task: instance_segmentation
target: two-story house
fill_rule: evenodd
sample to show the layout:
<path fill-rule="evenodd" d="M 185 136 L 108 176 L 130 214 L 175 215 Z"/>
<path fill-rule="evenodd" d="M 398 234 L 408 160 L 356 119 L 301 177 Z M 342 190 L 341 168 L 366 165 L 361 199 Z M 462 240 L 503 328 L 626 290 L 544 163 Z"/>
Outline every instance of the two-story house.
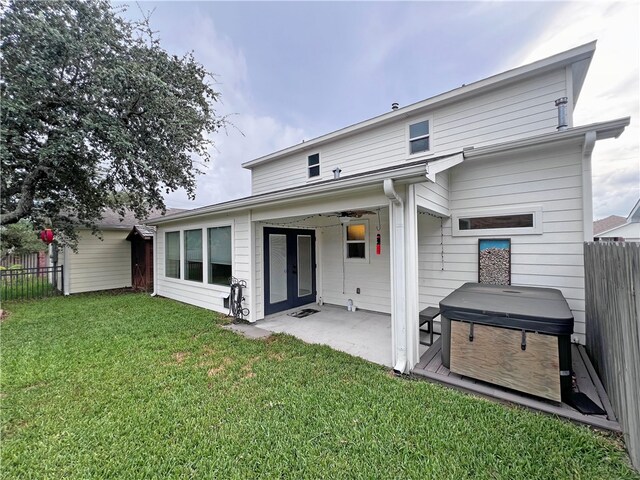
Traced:
<path fill-rule="evenodd" d="M 252 175 L 252 196 L 156 219 L 155 284 L 156 294 L 220 312 L 227 312 L 230 275 L 247 282 L 244 293 L 251 323 L 290 308 L 316 302 L 343 306 L 351 298 L 358 308 L 388 314 L 392 333 L 389 347 L 396 371 L 409 372 L 419 360 L 419 311 L 435 305 L 464 282 L 479 281 L 479 240 L 496 238 L 509 241 L 508 278 L 513 285 L 560 288 L 575 317 L 575 341 L 584 342 L 585 301 L 582 242 L 592 240 L 591 153 L 597 140 L 618 137 L 629 123 L 628 118 L 581 126 L 573 124 L 573 113 L 595 49 L 594 42 L 412 104 L 319 137 L 242 164 Z"/>

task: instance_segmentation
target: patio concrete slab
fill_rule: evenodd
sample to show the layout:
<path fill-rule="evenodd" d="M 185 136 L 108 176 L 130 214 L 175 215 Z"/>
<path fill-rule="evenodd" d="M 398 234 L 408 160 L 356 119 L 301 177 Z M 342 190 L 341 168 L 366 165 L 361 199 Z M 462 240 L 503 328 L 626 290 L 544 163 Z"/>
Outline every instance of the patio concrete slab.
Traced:
<path fill-rule="evenodd" d="M 391 346 L 391 315 L 361 310 L 350 312 L 344 307 L 326 304 L 321 306 L 310 304 L 291 310 L 268 316 L 263 320 L 258 321 L 257 325 L 262 329 L 274 332 L 290 334 L 308 343 L 321 344 L 327 345 L 337 350 L 345 352 L 388 367 L 392 367 Z M 295 318 L 289 314 L 306 308 L 312 308 L 320 312 L 302 318 Z M 426 351 L 426 347 L 421 347 L 421 352 Z"/>

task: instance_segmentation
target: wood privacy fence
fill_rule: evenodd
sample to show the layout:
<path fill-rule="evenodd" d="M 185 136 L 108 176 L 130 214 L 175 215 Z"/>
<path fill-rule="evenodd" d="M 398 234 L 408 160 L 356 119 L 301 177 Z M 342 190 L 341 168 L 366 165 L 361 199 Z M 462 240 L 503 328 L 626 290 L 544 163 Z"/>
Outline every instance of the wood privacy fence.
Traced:
<path fill-rule="evenodd" d="M 23 268 L 43 268 L 47 267 L 47 252 L 38 252 L 24 255 L 16 255 L 10 254 L 0 257 L 0 266 L 8 268 L 12 266 L 19 265 Z"/>
<path fill-rule="evenodd" d="M 587 350 L 599 373 L 624 432 L 625 442 L 635 468 L 640 469 L 640 299 L 640 243 L 611 243 L 591 242 L 584 245 L 586 312 L 586 336 Z"/>

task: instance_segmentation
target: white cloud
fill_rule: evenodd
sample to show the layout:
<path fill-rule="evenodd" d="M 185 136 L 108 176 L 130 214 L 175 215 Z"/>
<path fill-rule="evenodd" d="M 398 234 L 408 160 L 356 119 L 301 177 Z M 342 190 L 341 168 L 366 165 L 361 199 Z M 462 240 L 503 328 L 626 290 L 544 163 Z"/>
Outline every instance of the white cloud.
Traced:
<path fill-rule="evenodd" d="M 517 60 L 524 64 L 549 56 L 590 41 L 597 40 L 597 48 L 575 111 L 574 124 L 581 125 L 623 117 L 631 116 L 631 124 L 619 139 L 597 142 L 592 159 L 594 218 L 602 218 L 612 214 L 626 216 L 640 195 L 640 4 L 636 2 L 618 3 L 597 3 L 575 2 L 568 4 L 550 23 L 533 45 L 529 45 L 518 54 Z M 509 69 L 516 63 L 511 63 Z"/>
<path fill-rule="evenodd" d="M 172 42 L 182 51 L 193 50 L 197 60 L 216 75 L 216 90 L 221 93 L 221 101 L 217 109 L 218 114 L 227 115 L 232 124 L 226 133 L 220 132 L 212 137 L 216 147 L 210 150 L 212 161 L 200 167 L 205 173 L 197 177 L 196 201 L 190 201 L 184 191 L 172 192 L 166 196 L 166 204 L 171 207 L 192 208 L 221 202 L 250 195 L 250 172 L 240 167 L 242 163 L 299 142 L 305 137 L 305 131 L 284 124 L 269 116 L 261 115 L 253 110 L 249 82 L 249 71 L 243 51 L 233 44 L 231 39 L 217 32 L 211 18 L 198 14 L 197 8 L 194 13 L 179 15 L 172 23 Z"/>

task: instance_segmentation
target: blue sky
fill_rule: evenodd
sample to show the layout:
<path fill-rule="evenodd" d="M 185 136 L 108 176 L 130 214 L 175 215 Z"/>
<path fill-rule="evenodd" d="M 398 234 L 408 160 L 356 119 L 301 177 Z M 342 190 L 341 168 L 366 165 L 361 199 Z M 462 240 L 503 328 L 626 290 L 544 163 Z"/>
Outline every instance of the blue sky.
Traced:
<path fill-rule="evenodd" d="M 206 174 L 199 179 L 196 202 L 189 202 L 181 191 L 167 197 L 168 206 L 190 208 L 250 195 L 250 175 L 239 164 L 257 157 L 386 112 L 394 101 L 403 106 L 596 39 L 599 46 L 576 111 L 576 125 L 632 115 L 632 125 L 619 140 L 600 142 L 594 153 L 594 216 L 599 218 L 612 214 L 626 215 L 640 195 L 639 65 L 639 3 L 517 2 L 143 2 L 130 5 L 127 17 L 140 18 L 140 10 L 153 12 L 151 20 L 164 48 L 177 55 L 190 51 L 212 72 L 217 74 L 218 89 L 223 94 L 219 113 L 228 114 L 238 129 L 215 137 L 217 146 Z"/>

